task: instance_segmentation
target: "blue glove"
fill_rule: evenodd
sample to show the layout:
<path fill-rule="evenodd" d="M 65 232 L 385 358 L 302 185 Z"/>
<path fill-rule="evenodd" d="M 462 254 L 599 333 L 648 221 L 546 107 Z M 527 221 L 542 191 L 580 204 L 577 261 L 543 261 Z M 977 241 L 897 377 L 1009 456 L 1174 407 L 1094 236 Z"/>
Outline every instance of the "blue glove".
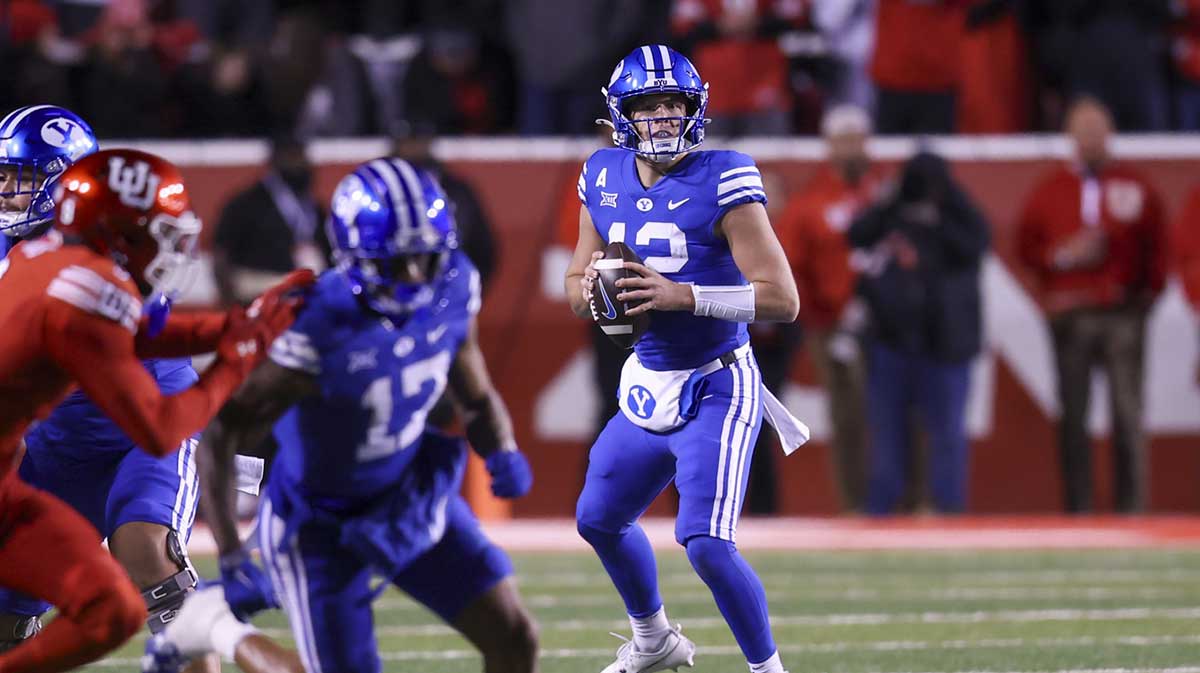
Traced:
<path fill-rule="evenodd" d="M 496 497 L 511 499 L 521 497 L 529 491 L 533 482 L 533 476 L 531 468 L 525 456 L 518 450 L 496 450 L 486 458 L 485 463 L 487 469 L 492 478 L 491 489 Z"/>
<path fill-rule="evenodd" d="M 180 673 L 190 662 L 188 658 L 183 656 L 175 645 L 167 640 L 166 636 L 160 633 L 148 639 L 145 646 L 144 655 L 141 660 L 141 673 Z"/>
<path fill-rule="evenodd" d="M 238 552 L 221 557 L 219 563 L 222 584 L 224 588 L 225 597 L 235 617 L 245 622 L 254 614 L 260 611 L 280 607 L 273 586 L 264 571 L 255 564 L 246 551 L 240 549 Z"/>
<path fill-rule="evenodd" d="M 148 317 L 147 336 L 151 338 L 155 337 L 163 330 L 173 304 L 173 298 L 157 292 L 146 300 L 142 313 Z"/>

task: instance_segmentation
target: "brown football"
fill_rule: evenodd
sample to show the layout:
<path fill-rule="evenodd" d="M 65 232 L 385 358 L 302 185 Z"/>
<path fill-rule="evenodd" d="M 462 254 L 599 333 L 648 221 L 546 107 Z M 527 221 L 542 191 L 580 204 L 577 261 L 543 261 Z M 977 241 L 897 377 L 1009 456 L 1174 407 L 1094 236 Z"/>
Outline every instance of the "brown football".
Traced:
<path fill-rule="evenodd" d="M 622 290 L 615 285 L 618 279 L 639 276 L 635 272 L 625 269 L 620 265 L 625 261 L 641 263 L 641 259 L 637 255 L 629 246 L 620 242 L 611 242 L 604 250 L 605 257 L 595 263 L 598 275 L 589 298 L 593 315 L 597 323 L 606 335 L 622 348 L 632 348 L 649 326 L 650 317 L 648 313 L 627 316 L 625 312 L 641 302 L 617 302 L 616 297 Z"/>

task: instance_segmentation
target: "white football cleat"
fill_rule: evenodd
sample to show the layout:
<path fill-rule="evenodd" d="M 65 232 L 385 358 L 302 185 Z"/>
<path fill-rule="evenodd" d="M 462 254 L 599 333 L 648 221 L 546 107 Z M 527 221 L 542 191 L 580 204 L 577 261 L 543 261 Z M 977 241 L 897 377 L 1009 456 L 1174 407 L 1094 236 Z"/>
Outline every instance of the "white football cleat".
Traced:
<path fill-rule="evenodd" d="M 193 592 L 186 600 L 173 621 L 169 623 L 163 634 L 166 640 L 175 646 L 183 656 L 192 657 L 213 652 L 212 635 L 215 626 L 221 621 L 234 618 L 225 600 L 223 587 L 215 584 Z"/>
<path fill-rule="evenodd" d="M 633 641 L 616 634 L 611 634 L 626 641 L 617 649 L 616 660 L 604 669 L 601 673 L 653 673 L 669 669 L 676 670 L 681 666 L 694 667 L 695 644 L 681 634 L 681 626 L 677 625 L 669 631 L 662 644 L 656 651 L 642 651 L 637 649 Z"/>

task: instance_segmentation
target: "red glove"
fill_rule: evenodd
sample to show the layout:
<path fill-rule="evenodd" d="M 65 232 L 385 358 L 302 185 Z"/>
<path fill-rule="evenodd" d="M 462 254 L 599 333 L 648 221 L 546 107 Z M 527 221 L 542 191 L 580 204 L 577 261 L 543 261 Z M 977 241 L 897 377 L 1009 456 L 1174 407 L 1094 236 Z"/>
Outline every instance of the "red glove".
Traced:
<path fill-rule="evenodd" d="M 241 365 L 242 372 L 246 374 L 262 361 L 274 340 L 292 324 L 305 299 L 305 292 L 315 281 L 315 275 L 309 270 L 299 270 L 290 274 L 255 300 L 247 310 L 236 306 L 228 312 L 217 349 L 218 355 L 225 362 Z"/>

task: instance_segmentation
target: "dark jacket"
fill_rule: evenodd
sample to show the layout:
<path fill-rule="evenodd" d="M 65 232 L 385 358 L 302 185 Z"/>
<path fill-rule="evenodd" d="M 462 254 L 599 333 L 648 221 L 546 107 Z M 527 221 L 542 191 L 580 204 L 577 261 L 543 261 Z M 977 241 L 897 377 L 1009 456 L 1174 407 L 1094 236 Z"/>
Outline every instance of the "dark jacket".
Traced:
<path fill-rule="evenodd" d="M 962 363 L 977 354 L 981 347 L 981 320 L 980 263 L 989 243 L 988 225 L 963 190 L 952 181 L 944 159 L 924 152 L 913 158 L 905 167 L 896 194 L 864 212 L 852 224 L 846 235 L 852 247 L 866 249 L 872 262 L 860 278 L 858 290 L 871 311 L 871 337 L 895 349 L 949 363 Z M 915 212 L 923 207 L 932 215 L 923 217 Z"/>

